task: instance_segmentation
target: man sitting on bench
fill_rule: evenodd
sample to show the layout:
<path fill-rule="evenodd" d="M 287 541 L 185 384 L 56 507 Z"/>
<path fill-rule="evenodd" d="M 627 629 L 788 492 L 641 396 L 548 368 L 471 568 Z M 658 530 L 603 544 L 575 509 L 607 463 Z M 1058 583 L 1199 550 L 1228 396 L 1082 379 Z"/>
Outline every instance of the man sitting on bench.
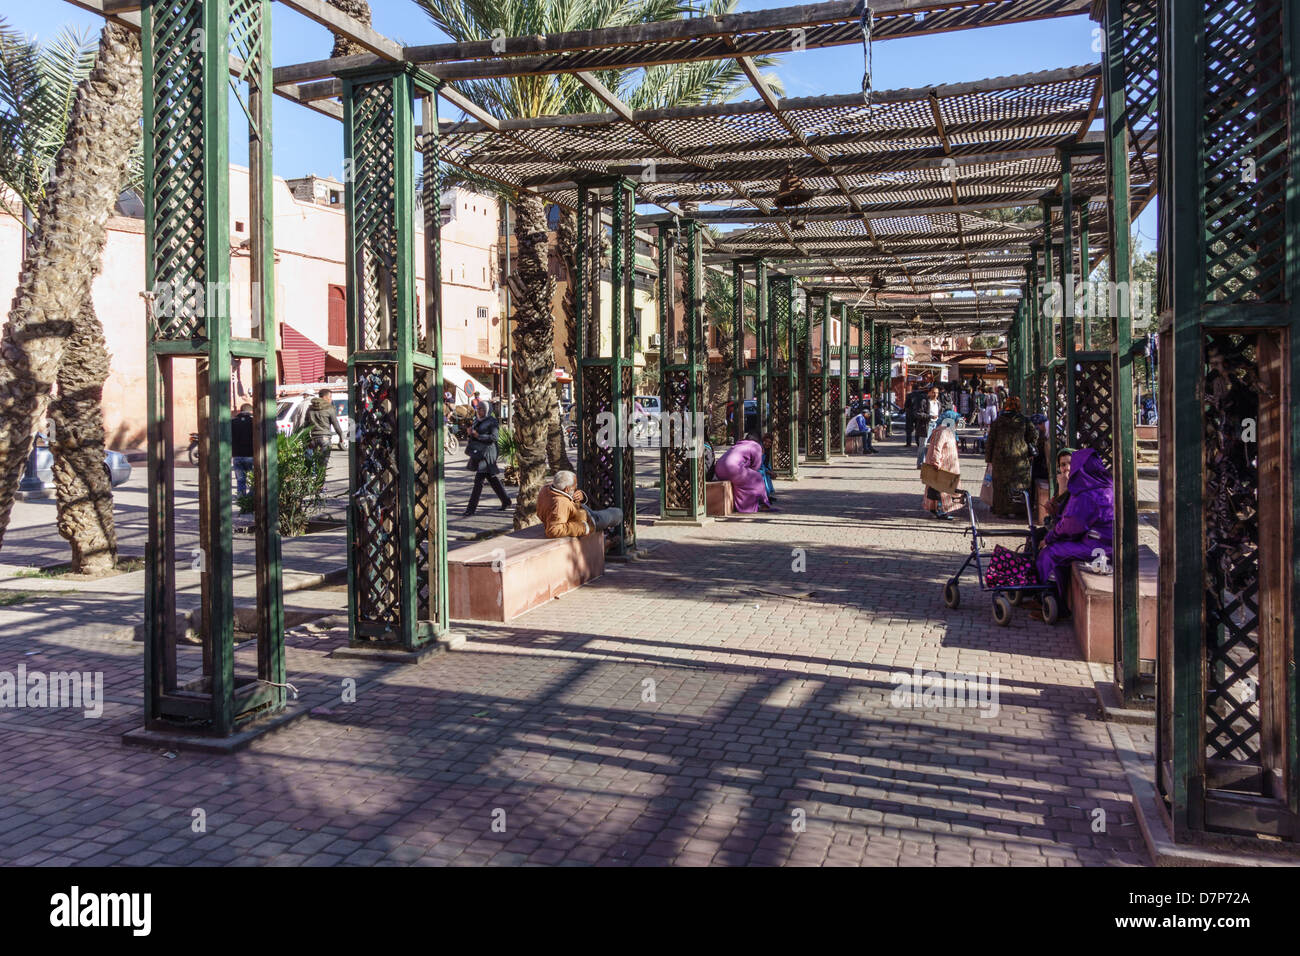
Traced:
<path fill-rule="evenodd" d="M 623 519 L 622 510 L 615 507 L 594 511 L 585 504 L 585 495 L 577 486 L 576 475 L 570 471 L 558 471 L 551 484 L 543 487 L 539 495 L 537 512 L 545 527 L 547 538 L 568 537 L 582 537 L 594 530 L 600 531 L 621 526 Z"/>

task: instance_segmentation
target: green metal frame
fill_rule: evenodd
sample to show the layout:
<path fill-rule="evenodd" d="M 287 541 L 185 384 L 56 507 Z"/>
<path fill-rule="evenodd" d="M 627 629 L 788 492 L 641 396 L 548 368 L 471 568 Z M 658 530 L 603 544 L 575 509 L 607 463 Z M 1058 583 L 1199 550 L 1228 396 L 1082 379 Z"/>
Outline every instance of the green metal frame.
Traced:
<path fill-rule="evenodd" d="M 1137 494 L 1135 447 L 1131 301 L 1129 296 L 1117 296 L 1118 312 L 1111 316 L 1112 420 L 1112 469 L 1115 525 L 1113 555 L 1114 579 L 1113 626 L 1114 640 L 1114 684 L 1121 702 L 1131 707 L 1149 688 L 1140 675 Z M 1103 22 L 1104 39 L 1103 70 L 1104 95 L 1102 113 L 1104 123 L 1109 227 L 1109 277 L 1115 288 L 1129 288 L 1131 280 L 1128 105 L 1127 100 L 1128 69 L 1125 48 L 1125 0 L 1106 0 Z M 1085 320 L 1085 349 L 1090 344 Z"/>
<path fill-rule="evenodd" d="M 797 333 L 793 311 L 794 278 L 789 276 L 772 276 L 767 283 L 770 322 L 767 330 L 769 342 L 769 373 L 772 384 L 772 422 L 770 430 L 775 435 L 772 456 L 773 478 L 792 480 L 798 479 L 798 363 Z M 782 361 L 776 337 L 783 324 L 787 341 L 787 360 Z M 779 402 L 778 379 L 782 379 L 781 385 L 786 391 L 786 402 Z"/>
<path fill-rule="evenodd" d="M 612 553 L 621 558 L 636 548 L 635 464 L 633 444 L 623 441 L 633 409 L 635 332 L 634 275 L 635 233 L 634 183 L 624 178 L 587 183 L 579 187 L 577 259 L 577 290 L 575 295 L 577 376 L 575 392 L 579 427 L 578 479 L 594 510 L 617 506 L 623 513 L 622 532 Z M 593 343 L 587 329 L 594 316 L 594 328 L 604 331 L 600 305 L 600 276 L 588 277 L 589 246 L 603 237 L 602 209 L 606 190 L 611 214 L 611 270 L 610 355 L 604 355 L 600 334 Z M 615 440 L 609 448 L 599 445 L 599 416 L 603 411 L 612 414 Z"/>
<path fill-rule="evenodd" d="M 812 342 L 814 322 L 812 300 L 808 304 L 808 320 L 805 333 L 805 355 L 808 391 L 806 460 L 811 463 L 829 463 L 830 459 L 829 370 L 830 349 L 829 342 L 831 299 L 830 294 L 824 294 L 820 304 L 820 368 L 813 370 Z"/>
<path fill-rule="evenodd" d="M 747 384 L 751 379 L 757 410 L 757 430 L 761 436 L 768 428 L 769 383 L 766 355 L 768 320 L 768 301 L 761 291 L 767 287 L 767 265 L 762 259 L 751 262 L 755 272 L 756 299 L 755 316 L 755 356 L 751 363 L 744 358 L 745 335 L 744 310 L 745 266 L 741 260 L 733 262 L 733 326 L 738 330 L 734 352 L 733 377 L 737 405 L 734 413 L 732 440 L 737 443 L 745 438 L 744 400 L 748 389 Z"/>
<path fill-rule="evenodd" d="M 1300 763 L 1297 758 L 1297 624 L 1300 620 L 1297 558 L 1300 545 L 1300 410 L 1290 394 L 1300 379 L 1300 185 L 1300 155 L 1292 132 L 1300 126 L 1300 3 L 1240 2 L 1226 9 L 1220 0 L 1161 0 L 1159 25 L 1161 201 L 1160 251 L 1162 371 L 1161 452 L 1162 501 L 1176 503 L 1162 523 L 1157 756 L 1157 783 L 1169 807 L 1175 840 L 1208 830 L 1300 841 Z M 1237 449 L 1246 442 L 1215 388 L 1251 395 L 1258 432 L 1252 454 Z M 1251 364 L 1254 374 L 1227 381 L 1228 354 L 1210 355 L 1210 337 L 1239 349 L 1236 360 Z M 1221 707 L 1231 712 L 1233 742 L 1224 751 Z M 1242 674 L 1259 675 L 1248 697 L 1240 700 Z M 1225 644 L 1248 656 L 1228 668 Z M 1231 344 L 1234 336 L 1256 339 L 1251 351 Z M 1249 158 L 1258 176 L 1249 180 L 1240 172 Z M 1254 486 L 1227 485 L 1252 475 Z"/>
<path fill-rule="evenodd" d="M 701 284 L 702 271 L 698 221 L 675 220 L 658 228 L 659 276 L 658 297 L 661 337 L 660 354 L 661 446 L 660 515 L 666 518 L 697 521 L 706 514 L 704 462 L 701 448 L 695 445 L 692 425 L 701 411 L 705 369 L 702 360 L 704 336 Z M 681 327 L 676 321 L 676 245 L 684 239 L 686 270 L 684 277 Z M 685 331 L 684 362 L 674 362 L 679 331 Z M 683 421 L 683 434 L 670 434 L 670 421 Z M 675 443 L 690 434 L 693 445 L 688 447 Z"/>
<path fill-rule="evenodd" d="M 831 446 L 833 451 L 840 455 L 845 455 L 847 451 L 845 440 L 845 433 L 847 425 L 847 394 L 850 375 L 848 306 L 841 302 L 840 307 L 839 336 L 839 375 L 835 377 L 837 386 L 834 390 L 838 395 L 838 410 L 832 418 Z"/>
<path fill-rule="evenodd" d="M 199 8 L 147 2 L 142 6 L 146 283 L 152 292 L 146 333 L 148 421 L 149 535 L 146 547 L 144 690 L 146 727 L 227 737 L 252 719 L 284 710 L 286 702 L 278 503 L 273 491 L 278 485 L 275 420 L 276 345 L 270 135 L 272 91 L 269 0 L 208 0 Z M 198 387 L 200 450 L 200 544 L 187 563 L 201 571 L 202 677 L 182 685 L 178 668 L 175 590 L 176 545 L 173 420 L 174 403 L 173 362 L 194 360 Z M 234 672 L 234 609 L 230 424 L 230 391 L 233 361 L 251 360 L 256 424 L 254 480 L 257 605 L 257 677 L 238 679 Z M 230 198 L 228 146 L 231 89 L 246 116 L 250 155 L 249 199 L 251 337 L 234 337 L 231 325 L 231 254 L 228 229 Z M 238 75 L 230 77 L 231 55 L 242 63 Z"/>
<path fill-rule="evenodd" d="M 421 329 L 416 315 L 415 100 L 423 100 L 426 127 L 436 131 L 435 79 L 411 66 L 343 73 L 344 149 L 351 166 L 346 189 L 347 235 L 348 384 L 355 437 L 349 444 L 349 629 L 353 646 L 390 646 L 412 652 L 447 634 L 445 502 L 441 485 L 442 453 L 440 269 L 426 276 L 428 309 Z M 426 262 L 438 266 L 438 218 L 425 215 Z M 425 139 L 425 157 L 436 156 L 436 139 Z M 438 177 L 431 172 L 435 197 Z"/>

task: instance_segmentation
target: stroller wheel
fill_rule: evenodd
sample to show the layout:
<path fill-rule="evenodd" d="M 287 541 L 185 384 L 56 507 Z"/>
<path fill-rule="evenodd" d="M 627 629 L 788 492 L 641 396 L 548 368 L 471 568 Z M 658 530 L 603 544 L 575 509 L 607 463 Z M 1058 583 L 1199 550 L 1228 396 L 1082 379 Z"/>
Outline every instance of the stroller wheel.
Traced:
<path fill-rule="evenodd" d="M 1017 590 L 1008 592 L 1007 591 L 1010 602 L 1013 606 L 1019 606 L 1023 603 L 1024 595 L 1022 591 Z"/>
<path fill-rule="evenodd" d="M 1012 613 L 1012 607 L 1011 602 L 1005 593 L 999 593 L 994 596 L 992 606 L 994 622 L 1000 626 L 1008 626 L 1010 622 Z"/>
<path fill-rule="evenodd" d="M 1042 615 L 1044 622 L 1050 625 L 1056 624 L 1060 618 L 1060 606 L 1058 596 L 1050 591 L 1044 593 L 1041 604 L 1042 606 Z"/>
<path fill-rule="evenodd" d="M 957 609 L 960 604 L 960 596 L 956 578 L 948 581 L 945 585 L 943 593 L 943 599 L 946 606 L 951 609 Z"/>

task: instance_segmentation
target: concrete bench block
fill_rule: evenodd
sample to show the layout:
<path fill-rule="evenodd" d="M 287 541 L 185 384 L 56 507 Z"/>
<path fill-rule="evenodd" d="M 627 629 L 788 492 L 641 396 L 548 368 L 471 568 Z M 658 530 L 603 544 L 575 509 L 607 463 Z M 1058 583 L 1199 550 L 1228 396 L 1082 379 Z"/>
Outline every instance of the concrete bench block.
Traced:
<path fill-rule="evenodd" d="M 448 552 L 448 582 L 450 615 L 453 619 L 507 621 L 603 574 L 605 561 L 605 535 L 593 532 L 581 538 L 546 538 L 542 525 L 534 525 L 524 530 L 458 547 Z"/>
<path fill-rule="evenodd" d="M 1051 498 L 1049 483 L 1042 478 L 1035 481 L 1035 523 L 1041 527 L 1045 522 L 1047 515 L 1047 505 Z"/>
<path fill-rule="evenodd" d="M 725 517 L 734 514 L 734 502 L 732 486 L 729 481 L 706 482 L 706 515 L 717 517 Z"/>
<path fill-rule="evenodd" d="M 1087 570 L 1086 565 L 1076 562 L 1072 569 L 1070 603 L 1074 632 L 1084 659 L 1091 662 L 1114 664 L 1114 578 L 1112 574 L 1097 574 Z M 1156 656 L 1157 635 L 1156 626 L 1157 604 L 1158 556 L 1148 546 L 1139 547 L 1138 575 L 1139 581 L 1139 655 L 1141 659 L 1154 660 Z"/>

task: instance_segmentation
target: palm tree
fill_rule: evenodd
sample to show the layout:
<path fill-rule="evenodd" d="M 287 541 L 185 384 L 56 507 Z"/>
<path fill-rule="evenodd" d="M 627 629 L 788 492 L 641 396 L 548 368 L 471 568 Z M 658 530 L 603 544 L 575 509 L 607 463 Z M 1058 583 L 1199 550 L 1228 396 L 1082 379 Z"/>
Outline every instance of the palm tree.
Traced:
<path fill-rule="evenodd" d="M 517 271 L 525 293 L 516 304 L 516 374 L 520 485 L 514 525 L 520 528 L 535 521 L 536 502 L 549 458 L 564 456 L 562 443 L 548 455 L 548 437 L 553 445 L 559 434 L 553 379 L 555 329 L 551 306 L 555 283 L 547 268 L 549 253 L 545 207 L 538 195 L 521 192 L 513 200 L 518 248 Z M 675 19 L 685 10 L 677 0 L 414 0 L 453 41 L 483 40 L 495 35 L 532 36 Z M 599 70 L 598 79 L 633 109 L 711 102 L 732 97 L 744 84 L 742 71 L 733 60 L 650 67 L 645 70 Z M 465 95 L 495 116 L 521 118 L 600 110 L 606 108 L 587 87 L 570 75 L 536 75 L 466 81 L 460 88 Z M 576 229 L 572 212 L 562 211 L 557 238 L 560 254 L 571 276 L 576 275 L 575 247 Z M 732 11 L 738 0 L 711 0 L 707 13 L 718 16 Z M 565 317 L 572 344 L 572 299 L 566 296 Z"/>
<path fill-rule="evenodd" d="M 0 109 L 0 148 L 3 182 L 16 194 L 31 232 L 19 285 L 0 344 L 0 541 L 11 514 L 14 490 L 37 431 L 48 414 L 54 425 L 54 473 L 59 501 L 58 530 L 72 544 L 73 570 L 84 572 L 110 571 L 117 563 L 111 484 L 103 464 L 105 439 L 101 398 L 109 366 L 102 327 L 92 307 L 91 286 L 101 269 L 108 221 L 140 149 L 141 57 L 139 39 L 120 27 L 105 25 L 91 69 L 88 50 L 67 33 L 43 49 L 0 24 Z"/>

